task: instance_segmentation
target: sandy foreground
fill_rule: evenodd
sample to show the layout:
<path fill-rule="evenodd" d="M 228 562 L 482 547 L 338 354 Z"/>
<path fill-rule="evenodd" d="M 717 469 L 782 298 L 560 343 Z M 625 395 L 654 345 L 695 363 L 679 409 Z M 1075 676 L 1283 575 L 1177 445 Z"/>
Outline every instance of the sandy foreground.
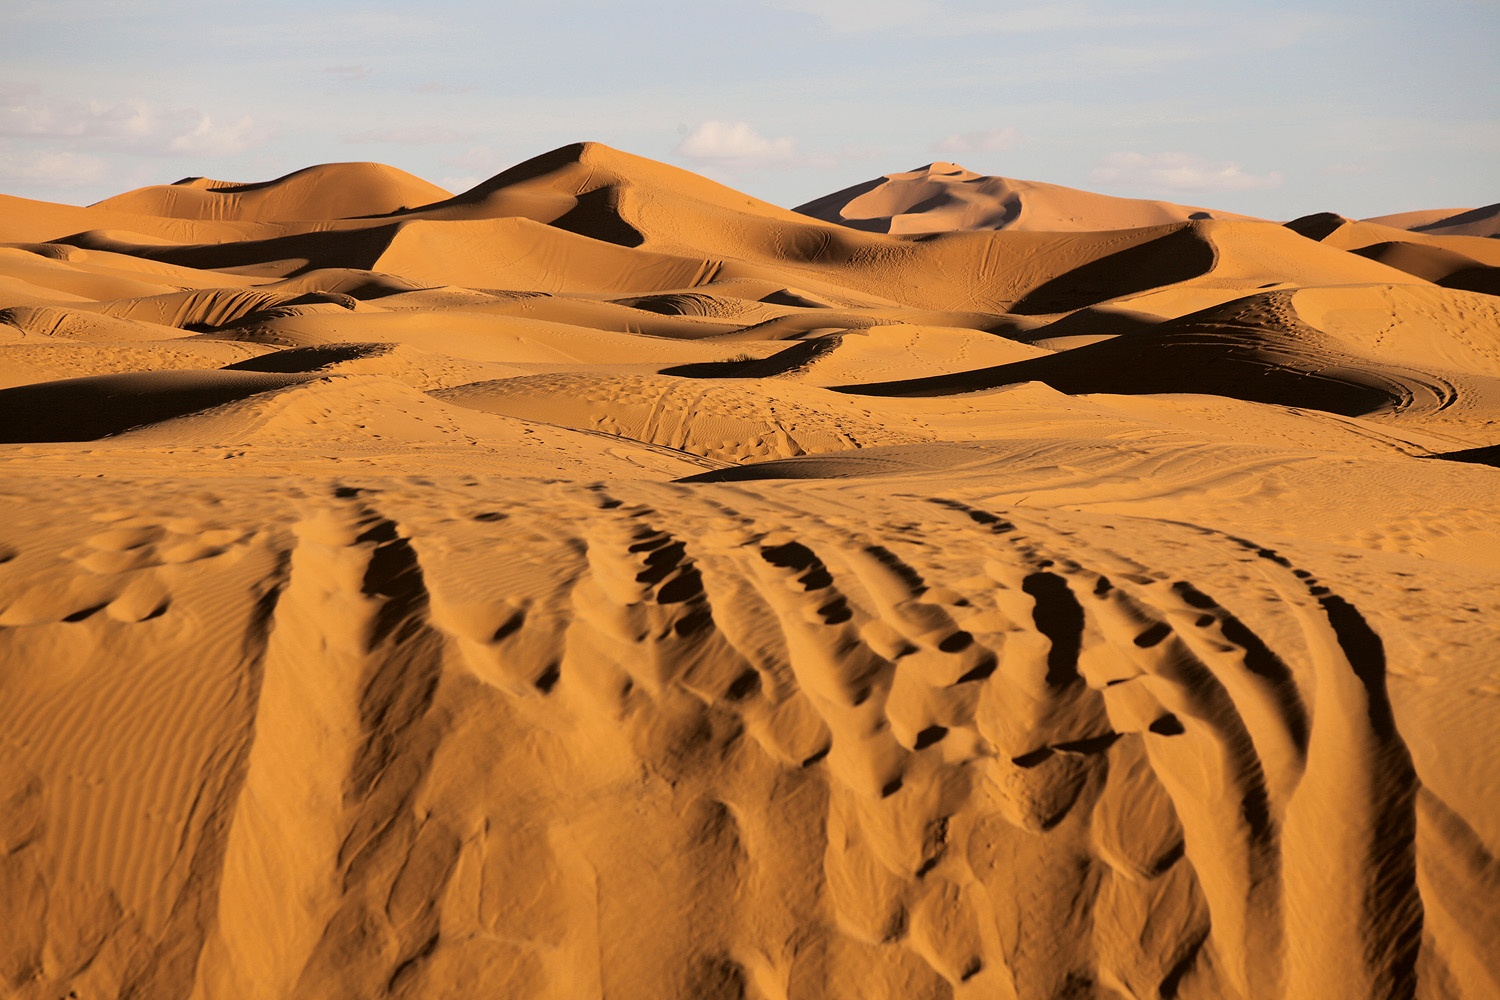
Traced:
<path fill-rule="evenodd" d="M 132 192 L 87 208 L 0 198 L 0 997 L 28 998 L 608 997 L 613 998 L 1495 998 L 1500 990 L 1500 249 L 1495 206 L 1353 221 L 1328 214 L 1279 223 L 976 175 L 947 163 L 877 179 L 790 212 L 668 166 L 588 143 L 546 153 L 456 197 L 388 166 L 334 163 L 256 185 L 194 180 Z"/>

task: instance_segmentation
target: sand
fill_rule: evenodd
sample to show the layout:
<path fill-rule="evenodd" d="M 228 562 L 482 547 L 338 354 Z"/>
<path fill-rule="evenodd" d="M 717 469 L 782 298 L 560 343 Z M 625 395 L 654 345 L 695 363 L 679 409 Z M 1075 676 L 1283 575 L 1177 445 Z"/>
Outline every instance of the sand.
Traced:
<path fill-rule="evenodd" d="M 334 163 L 255 185 L 191 179 L 80 206 L 0 202 L 0 793 L 0 996 L 22 998 L 696 997 L 717 998 L 1494 998 L 1500 988 L 1500 267 L 1491 209 L 1275 222 L 974 175 L 948 164 L 895 174 L 789 212 L 681 170 L 594 144 L 554 150 L 455 196 L 388 166 Z"/>
<path fill-rule="evenodd" d="M 1246 216 L 1153 200 L 1115 197 L 1039 182 L 982 175 L 959 165 L 940 161 L 909 171 L 892 173 L 813 200 L 794 209 L 808 216 L 865 231 L 898 234 L 920 234 L 960 230 L 1069 231 L 1091 232 L 1141 227 L 1212 218 L 1247 220 Z"/>

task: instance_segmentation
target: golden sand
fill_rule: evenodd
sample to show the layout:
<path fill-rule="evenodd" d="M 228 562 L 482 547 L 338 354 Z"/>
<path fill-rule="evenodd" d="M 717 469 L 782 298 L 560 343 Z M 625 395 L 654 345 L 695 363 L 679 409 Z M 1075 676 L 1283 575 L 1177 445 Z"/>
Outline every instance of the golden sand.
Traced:
<path fill-rule="evenodd" d="M 0 197 L 0 742 L 0 996 L 20 998 L 702 997 L 707 998 L 1492 998 L 1500 994 L 1500 265 L 1495 206 L 1353 221 L 1329 215 L 1278 223 L 973 174 L 947 163 L 878 179 L 790 212 L 663 164 L 587 143 L 544 154 L 456 197 L 388 166 L 335 163 L 256 185 L 192 179 L 78 208 Z"/>

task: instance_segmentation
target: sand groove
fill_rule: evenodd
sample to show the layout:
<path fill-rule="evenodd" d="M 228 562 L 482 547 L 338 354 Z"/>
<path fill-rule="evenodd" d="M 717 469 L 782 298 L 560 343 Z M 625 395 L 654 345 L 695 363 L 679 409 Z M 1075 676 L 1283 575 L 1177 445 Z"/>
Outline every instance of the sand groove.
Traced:
<path fill-rule="evenodd" d="M 5 200 L 0 288 L 0 997 L 281 997 L 942 998 L 1486 998 L 1495 993 L 1500 893 L 1499 505 L 1500 315 L 1483 279 L 1500 261 L 1484 236 L 1492 211 L 1358 222 L 1320 215 L 1282 225 L 1158 202 L 1130 203 L 933 164 L 787 211 L 670 167 L 586 142 L 541 155 L 455 196 L 378 164 L 334 164 L 248 185 L 198 179 L 131 192 L 88 209 Z"/>
<path fill-rule="evenodd" d="M 1078 546 L 1049 519 L 951 501 L 872 501 L 881 514 L 859 525 L 803 520 L 726 486 L 710 492 L 619 484 L 602 493 L 489 487 L 482 518 L 447 523 L 414 486 L 394 482 L 301 499 L 291 559 L 268 565 L 236 627 L 251 668 L 243 695 L 250 743 L 213 742 L 218 804 L 187 814 L 197 848 L 175 902 L 162 894 L 161 947 L 149 962 L 42 973 L 144 994 L 209 958 L 220 989 L 253 975 L 265 994 L 422 990 L 463 970 L 507 968 L 517 990 L 550 990 L 591 883 L 631 878 L 645 912 L 695 914 L 674 965 L 684 977 L 819 994 L 831 984 L 904 982 L 920 995 L 981 990 L 1042 997 L 1086 980 L 1144 994 L 1252 996 L 1331 989 L 1354 980 L 1370 995 L 1403 991 L 1414 981 L 1424 906 L 1415 864 L 1450 865 L 1445 847 L 1417 839 L 1417 780 L 1382 686 L 1383 642 L 1352 600 L 1264 546 L 1183 530 L 1180 543 L 1226 565 L 1245 551 L 1303 621 L 1298 642 L 1269 641 L 1208 593 L 1218 588 Z M 512 850 L 543 851 L 530 871 L 508 868 L 507 885 L 561 908 L 548 946 L 486 930 L 482 857 L 498 819 L 519 807 L 531 817 Z M 549 561 L 561 575 L 484 613 L 482 589 L 453 606 L 449 530 L 496 534 L 515 559 Z M 702 884 L 670 874 L 688 863 L 736 882 L 817 935 L 785 951 L 725 910 L 701 910 Z M 576 738 L 624 763 L 570 790 L 564 745 Z M 666 869 L 641 868 L 597 839 L 603 818 L 627 828 Z M 823 851 L 795 860 L 770 831 L 796 814 Z M 612 969 L 634 946 L 606 938 L 599 973 L 625 995 L 652 988 Z M 455 772 L 491 787 L 488 820 L 457 807 Z M 491 732 L 479 745 L 546 739 L 523 757 L 477 749 L 474 725 Z M 266 932 L 285 942 L 271 966 L 242 947 Z M 252 889 L 275 870 L 274 885 L 303 887 L 275 903 Z M 808 896 L 753 875 L 764 866 L 786 871 Z M 585 868 L 550 858 L 565 830 Z M 1329 843 L 1327 810 L 1348 824 L 1348 842 Z M 12 749 L 38 764 L 52 752 L 22 739 Z M 101 544 L 139 546 L 151 534 L 114 532 Z M 567 529 L 573 511 L 595 511 L 586 535 Z M 146 805 L 127 803 L 109 825 L 129 825 Z M 22 631 L 83 628 L 64 616 Z M 508 772 L 536 752 L 545 770 Z M 269 829 L 306 831 L 278 847 Z M 132 861 L 99 859 L 108 871 L 130 872 Z M 1069 961 L 1058 963 L 1057 941 L 1075 942 Z M 1313 663 L 1315 674 L 1293 677 L 1292 661 Z M 987 581 L 934 589 L 928 579 Z M 528 651 L 565 649 L 550 665 Z M 1330 971 L 1330 952 L 1359 959 Z M 187 737 L 154 737 L 163 750 Z"/>

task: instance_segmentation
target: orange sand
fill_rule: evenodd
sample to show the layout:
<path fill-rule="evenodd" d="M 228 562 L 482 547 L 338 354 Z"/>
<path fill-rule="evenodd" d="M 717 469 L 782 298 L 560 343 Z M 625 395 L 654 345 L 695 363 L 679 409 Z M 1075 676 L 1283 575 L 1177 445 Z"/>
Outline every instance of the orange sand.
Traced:
<path fill-rule="evenodd" d="M 87 209 L 0 198 L 0 996 L 20 998 L 702 997 L 805 998 L 1490 998 L 1500 995 L 1500 316 L 1495 206 L 1366 220 L 1317 215 L 1286 224 L 975 175 L 948 164 L 885 177 L 789 212 L 671 167 L 589 143 L 546 153 L 456 197 L 390 167 L 339 163 L 240 186 L 198 179 L 126 193 Z"/>

